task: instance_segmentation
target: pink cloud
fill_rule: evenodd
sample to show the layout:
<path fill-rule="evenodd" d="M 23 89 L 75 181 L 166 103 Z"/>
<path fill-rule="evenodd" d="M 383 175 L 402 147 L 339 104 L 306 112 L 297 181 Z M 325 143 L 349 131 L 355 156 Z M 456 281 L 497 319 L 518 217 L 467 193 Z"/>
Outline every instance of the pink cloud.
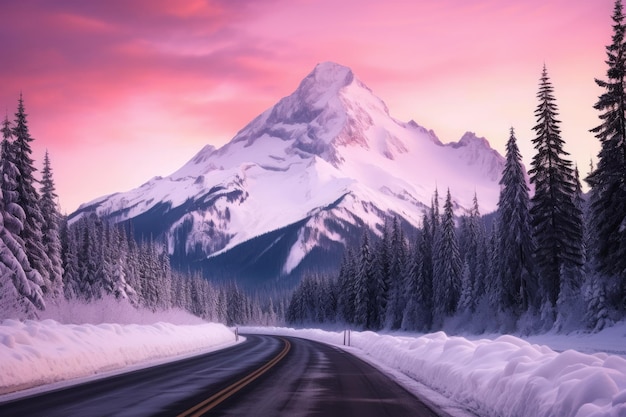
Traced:
<path fill-rule="evenodd" d="M 550 66 L 562 115 L 564 131 L 578 139 L 574 156 L 588 160 L 594 140 L 588 132 L 597 119 L 591 107 L 597 95 L 592 78 L 604 76 L 604 45 L 610 41 L 612 0 L 529 1 L 497 0 L 388 1 L 358 0 L 189 1 L 153 0 L 90 2 L 79 0 L 23 0 L 4 4 L 0 24 L 0 60 L 0 102 L 12 113 L 20 90 L 24 90 L 31 126 L 41 149 L 47 147 L 63 167 L 56 170 L 62 202 L 71 209 L 81 202 L 107 192 L 139 185 L 121 181 L 105 186 L 100 170 L 115 162 L 102 159 L 138 150 L 151 138 L 179 153 L 169 164 L 145 150 L 141 165 L 133 168 L 144 179 L 173 170 L 206 142 L 223 143 L 252 118 L 295 89 L 299 81 L 319 62 L 331 60 L 347 65 L 389 105 L 392 114 L 403 120 L 413 119 L 438 132 L 443 139 L 456 140 L 467 129 L 488 137 L 501 151 L 511 123 L 517 125 L 520 138 L 529 137 L 539 72 L 544 61 Z M 102 167 L 77 163 L 96 156 L 102 160 Z M 72 170 L 81 172 L 82 184 L 72 179 Z"/>

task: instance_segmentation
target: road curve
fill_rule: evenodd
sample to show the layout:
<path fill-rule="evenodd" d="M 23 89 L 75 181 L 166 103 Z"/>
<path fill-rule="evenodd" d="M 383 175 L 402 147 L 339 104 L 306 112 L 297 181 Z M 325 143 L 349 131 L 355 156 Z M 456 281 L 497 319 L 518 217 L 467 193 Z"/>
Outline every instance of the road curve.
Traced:
<path fill-rule="evenodd" d="M 342 416 L 395 416 L 433 417 L 438 415 L 388 377 L 363 361 L 340 349 L 320 343 L 298 338 L 255 335 L 247 335 L 247 342 L 219 351 L 175 362 L 111 377 L 40 395 L 0 404 L 0 416 L 193 416 L 197 415 L 218 416 Z"/>

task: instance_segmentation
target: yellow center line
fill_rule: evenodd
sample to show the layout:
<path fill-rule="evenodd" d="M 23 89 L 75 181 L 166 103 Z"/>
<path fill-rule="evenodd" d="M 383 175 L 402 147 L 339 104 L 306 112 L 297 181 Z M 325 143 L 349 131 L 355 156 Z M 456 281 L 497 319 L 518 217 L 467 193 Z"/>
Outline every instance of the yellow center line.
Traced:
<path fill-rule="evenodd" d="M 244 377 L 238 381 L 184 412 L 178 415 L 177 417 L 198 417 L 202 415 L 218 405 L 231 396 L 261 376 L 274 366 L 287 355 L 291 347 L 291 345 L 289 341 L 281 337 L 280 339 L 284 342 L 285 345 L 283 349 L 278 355 L 258 369 Z"/>

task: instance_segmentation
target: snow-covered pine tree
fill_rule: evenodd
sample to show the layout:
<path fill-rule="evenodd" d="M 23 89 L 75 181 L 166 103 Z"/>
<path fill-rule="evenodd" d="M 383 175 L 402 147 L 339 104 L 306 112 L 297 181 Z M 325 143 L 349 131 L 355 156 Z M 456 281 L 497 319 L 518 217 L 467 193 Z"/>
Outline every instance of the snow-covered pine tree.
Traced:
<path fill-rule="evenodd" d="M 561 138 L 558 117 L 558 111 L 554 96 L 554 91 L 544 64 L 538 94 L 539 104 L 536 109 L 537 125 L 532 128 L 536 131 L 536 138 L 532 140 L 536 151 L 529 173 L 531 182 L 535 185 L 535 193 L 531 200 L 531 222 L 535 248 L 535 259 L 541 275 L 540 286 L 542 290 L 544 309 L 555 309 L 559 296 L 563 268 L 581 268 L 584 259 L 582 251 L 582 214 L 575 204 L 575 180 L 571 161 L 564 158 L 569 154 L 563 149 L 564 142 Z"/>
<path fill-rule="evenodd" d="M 621 0 L 617 0 L 614 6 L 612 43 L 606 47 L 607 57 L 607 80 L 594 80 L 604 91 L 594 106 L 600 113 L 601 124 L 592 130 L 600 142 L 601 146 L 596 167 L 586 179 L 591 188 L 590 197 L 589 229 L 591 236 L 591 255 L 599 273 L 598 279 L 604 282 L 597 284 L 612 290 L 606 295 L 615 309 L 621 310 L 622 315 L 626 313 L 626 90 L 626 55 L 624 14 Z"/>
<path fill-rule="evenodd" d="M 583 303 L 586 297 L 581 297 L 584 285 L 589 284 L 588 275 L 586 269 L 586 243 L 588 239 L 585 228 L 585 214 L 586 210 L 578 169 L 575 165 L 574 172 L 575 187 L 573 200 L 580 216 L 576 221 L 577 225 L 580 229 L 581 238 L 578 243 L 580 246 L 582 254 L 581 265 L 573 263 L 567 263 L 562 267 L 561 274 L 561 284 L 559 298 L 557 301 L 557 320 L 555 324 L 556 329 L 562 331 L 568 331 L 576 329 L 580 327 L 580 323 L 584 320 L 585 310 Z"/>
<path fill-rule="evenodd" d="M 172 271 L 168 254 L 164 251 L 161 251 L 158 255 L 159 277 L 157 308 L 164 310 L 169 309 L 172 305 Z M 207 302 L 212 299 L 212 293 L 210 288 L 207 288 Z M 207 313 L 206 318 L 212 317 L 212 315 L 209 307 L 207 305 Z M 208 285 L 208 281 L 204 278 L 204 282 Z"/>
<path fill-rule="evenodd" d="M 37 311 L 45 308 L 42 289 L 44 282 L 39 272 L 32 268 L 25 251 L 25 245 L 20 236 L 23 227 L 24 217 L 24 212 L 17 202 L 17 180 L 18 172 L 13 160 L 13 150 L 11 142 L 11 132 L 8 120 L 6 117 L 3 125 L 2 158 L 0 170 L 0 316 L 4 318 L 33 318 L 37 317 Z"/>
<path fill-rule="evenodd" d="M 433 236 L 435 236 L 440 225 L 440 221 L 439 198 L 438 190 L 436 187 L 435 189 L 431 204 L 430 218 L 430 222 L 433 232 Z"/>
<path fill-rule="evenodd" d="M 40 198 L 35 186 L 36 180 L 33 175 L 36 170 L 31 157 L 32 151 L 30 144 L 33 140 L 29 131 L 22 94 L 20 95 L 12 133 L 15 140 L 12 147 L 15 165 L 18 171 L 17 182 L 17 203 L 23 210 L 25 215 L 23 228 L 19 235 L 24 241 L 26 253 L 32 267 L 39 272 L 43 279 L 44 284 L 42 288 L 44 294 L 50 292 L 53 285 L 51 281 L 51 273 L 53 266 L 44 246 L 42 229 L 44 222 L 40 207 Z"/>
<path fill-rule="evenodd" d="M 477 303 L 476 293 L 476 289 L 483 286 L 483 271 L 480 267 L 480 262 L 481 246 L 484 242 L 484 235 L 485 233 L 479 209 L 477 194 L 474 194 L 473 203 L 468 216 L 465 216 L 465 225 L 463 241 L 465 246 L 464 257 L 461 258 L 463 263 L 463 268 L 468 270 L 461 273 L 461 298 L 459 302 L 459 309 L 464 310 L 469 312 L 473 311 Z"/>
<path fill-rule="evenodd" d="M 499 252 L 500 235 L 497 217 L 492 226 L 488 241 L 486 258 L 488 267 L 486 272 L 485 281 L 487 308 L 493 311 L 502 310 L 502 301 L 504 289 L 502 287 L 502 282 L 499 276 L 500 263 Z"/>
<path fill-rule="evenodd" d="M 511 128 L 509 140 L 506 145 L 506 162 L 500 182 L 501 190 L 499 197 L 497 214 L 498 218 L 499 232 L 497 245 L 497 256 L 496 279 L 500 282 L 499 287 L 501 291 L 499 305 L 505 311 L 512 312 L 518 317 L 531 307 L 539 308 L 538 291 L 538 282 L 533 266 L 533 258 L 534 248 L 531 229 L 529 190 L 524 173 L 521 156 L 513 128 Z"/>
<path fill-rule="evenodd" d="M 417 249 L 419 253 L 418 257 L 420 260 L 417 290 L 417 302 L 420 307 L 420 319 L 418 323 L 418 329 L 423 330 L 428 330 L 432 327 L 433 321 L 434 302 L 433 285 L 433 255 L 435 244 L 435 229 L 428 216 L 424 215 L 422 223 L 422 231 L 421 238 L 418 242 L 419 248 Z"/>
<path fill-rule="evenodd" d="M 457 309 L 458 314 L 466 314 L 472 311 L 473 305 L 473 285 L 471 275 L 470 266 L 466 257 L 461 272 L 461 277 L 460 294 Z"/>
<path fill-rule="evenodd" d="M 436 319 L 440 321 L 444 319 L 444 317 L 453 315 L 456 311 L 460 295 L 461 275 L 462 264 L 460 258 L 454 220 L 454 216 L 451 195 L 449 190 L 448 190 L 444 207 L 444 212 L 442 216 L 440 228 L 440 235 L 434 251 L 433 261 L 433 288 L 435 312 Z"/>
<path fill-rule="evenodd" d="M 370 245 L 369 234 L 365 231 L 362 238 L 359 253 L 356 273 L 355 302 L 355 324 L 362 326 L 367 329 L 376 329 L 378 318 L 375 303 L 375 298 L 372 293 L 375 286 L 374 284 L 375 280 L 374 259 Z"/>
<path fill-rule="evenodd" d="M 374 246 L 373 258 L 374 272 L 374 279 L 373 286 L 370 291 L 375 317 L 372 324 L 376 329 L 383 326 L 385 322 L 385 315 L 391 281 L 391 261 L 392 255 L 390 229 L 388 221 L 384 221 L 382 237 Z"/>
<path fill-rule="evenodd" d="M 347 248 L 344 254 L 338 277 L 338 285 L 339 289 L 338 300 L 338 320 L 347 324 L 353 324 L 355 319 L 355 295 L 356 281 L 355 256 L 351 248 Z"/>
<path fill-rule="evenodd" d="M 95 215 L 91 215 L 78 220 L 77 225 L 79 235 L 78 240 L 78 250 L 79 282 L 79 289 L 78 293 L 79 297 L 87 301 L 100 299 L 102 295 L 101 269 L 103 264 L 101 257 L 102 252 L 100 247 L 102 243 L 101 229 L 100 231 L 95 223 L 99 222 Z"/>
<path fill-rule="evenodd" d="M 404 312 L 406 305 L 406 286 L 409 281 L 407 270 L 407 248 L 403 232 L 401 228 L 397 217 L 393 217 L 390 245 L 390 276 L 385 315 L 384 327 L 390 329 L 399 329 L 401 326 Z"/>
<path fill-rule="evenodd" d="M 65 220 L 61 229 L 62 233 L 62 246 L 64 295 L 67 300 L 75 299 L 79 297 L 81 289 L 80 280 L 80 276 L 78 248 L 77 228 L 69 226 Z"/>
<path fill-rule="evenodd" d="M 44 250 L 50 261 L 51 268 L 49 274 L 51 285 L 47 296 L 53 299 L 60 297 L 63 293 L 63 264 L 61 252 L 62 248 L 60 236 L 60 228 L 61 216 L 58 210 L 56 190 L 53 178 L 49 155 L 47 149 L 44 158 L 44 164 L 42 172 L 40 208 L 43 219 L 42 230 Z"/>
<path fill-rule="evenodd" d="M 420 322 L 422 318 L 421 310 L 421 306 L 418 299 L 422 258 L 420 247 L 420 243 L 423 238 L 423 230 L 419 230 L 415 244 L 410 247 L 407 255 L 406 270 L 405 294 L 406 304 L 404 309 L 401 327 L 404 330 L 420 330 Z"/>
<path fill-rule="evenodd" d="M 153 242 L 145 242 L 140 246 L 139 255 L 139 273 L 141 284 L 141 299 L 144 305 L 152 310 L 156 311 L 158 307 L 159 289 L 158 274 L 159 270 L 157 254 Z M 198 289 L 198 285 L 192 286 L 192 304 L 197 310 L 199 301 L 199 295 L 194 292 Z M 194 314 L 201 315 L 196 311 L 192 311 Z"/>

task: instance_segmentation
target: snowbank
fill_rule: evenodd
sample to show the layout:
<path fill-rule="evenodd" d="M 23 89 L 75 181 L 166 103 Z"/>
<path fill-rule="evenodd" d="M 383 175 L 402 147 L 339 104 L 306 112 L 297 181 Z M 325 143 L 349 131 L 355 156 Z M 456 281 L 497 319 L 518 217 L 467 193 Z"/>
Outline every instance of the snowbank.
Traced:
<path fill-rule="evenodd" d="M 468 340 L 462 337 L 451 337 L 442 332 L 416 337 L 408 337 L 381 335 L 371 332 L 352 332 L 351 338 L 352 346 L 378 361 L 405 374 L 483 416 L 504 417 L 626 417 L 626 358 L 604 353 L 587 354 L 571 350 L 559 353 L 545 346 L 536 345 L 512 336 L 501 336 L 495 339 Z M 338 345 L 343 344 L 343 332 L 337 333 L 314 330 L 275 329 L 246 329 L 246 331 L 269 332 L 309 338 Z"/>
<path fill-rule="evenodd" d="M 198 324 L 207 323 L 203 319 L 179 308 L 174 308 L 154 311 L 150 308 L 133 306 L 128 300 L 117 299 L 110 295 L 105 295 L 100 299 L 87 301 L 77 300 L 68 300 L 62 298 L 53 302 L 48 302 L 44 311 L 40 312 L 39 320 L 51 319 L 64 324 L 80 324 L 89 323 L 94 324 L 107 323 L 130 324 L 154 324 L 160 322 L 175 324 Z"/>
<path fill-rule="evenodd" d="M 208 323 L 196 325 L 175 325 L 167 323 L 158 323 L 149 325 L 91 324 L 61 324 L 52 320 L 22 322 L 14 320 L 5 320 L 0 323 L 0 394 L 64 380 L 91 375 L 151 360 L 210 350 L 217 347 L 235 343 L 235 337 L 232 331 L 220 324 Z"/>

